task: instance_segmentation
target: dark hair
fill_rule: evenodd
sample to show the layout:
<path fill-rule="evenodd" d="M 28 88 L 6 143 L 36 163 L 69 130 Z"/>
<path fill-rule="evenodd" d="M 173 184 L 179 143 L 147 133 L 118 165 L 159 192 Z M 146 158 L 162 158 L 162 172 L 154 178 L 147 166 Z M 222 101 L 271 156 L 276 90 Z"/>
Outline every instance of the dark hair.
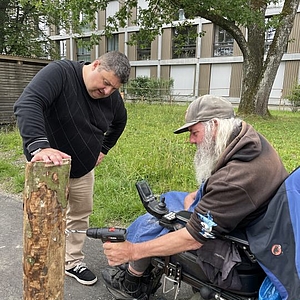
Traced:
<path fill-rule="evenodd" d="M 128 59 L 126 55 L 118 51 L 112 51 L 104 54 L 99 57 L 98 60 L 102 62 L 101 63 L 99 69 L 103 69 L 107 71 L 113 71 L 117 77 L 119 77 L 122 84 L 126 83 L 128 81 L 131 67 Z"/>

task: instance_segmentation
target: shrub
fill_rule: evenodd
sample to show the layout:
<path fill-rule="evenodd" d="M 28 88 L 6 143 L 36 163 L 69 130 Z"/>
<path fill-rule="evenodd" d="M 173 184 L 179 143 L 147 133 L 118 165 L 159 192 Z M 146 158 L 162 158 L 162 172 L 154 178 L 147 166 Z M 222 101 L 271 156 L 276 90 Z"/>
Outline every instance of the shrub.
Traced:
<path fill-rule="evenodd" d="M 289 95 L 288 94 L 287 98 L 291 105 L 291 108 L 292 112 L 297 112 L 300 107 L 300 84 L 296 84 Z"/>
<path fill-rule="evenodd" d="M 129 81 L 125 87 L 127 91 L 126 95 L 128 99 L 135 101 L 146 101 L 150 102 L 155 101 L 171 101 L 171 90 L 174 83 L 173 79 L 168 80 L 157 78 L 151 78 L 144 76 L 138 76 L 137 78 L 129 80 Z"/>

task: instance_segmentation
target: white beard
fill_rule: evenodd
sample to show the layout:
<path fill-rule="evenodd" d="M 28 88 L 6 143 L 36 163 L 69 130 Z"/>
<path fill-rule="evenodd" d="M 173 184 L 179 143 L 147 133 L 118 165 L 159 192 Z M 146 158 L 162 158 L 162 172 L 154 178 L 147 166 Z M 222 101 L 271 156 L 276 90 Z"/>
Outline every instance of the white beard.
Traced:
<path fill-rule="evenodd" d="M 241 126 L 241 119 L 230 119 L 228 120 L 219 120 L 218 129 L 214 137 L 214 123 L 207 122 L 205 126 L 205 132 L 203 141 L 199 144 L 197 144 L 197 149 L 194 158 L 194 165 L 196 173 L 196 179 L 199 185 L 200 185 L 210 177 L 216 166 L 219 160 L 227 146 L 228 141 L 234 129 Z"/>
<path fill-rule="evenodd" d="M 194 158 L 194 164 L 196 175 L 196 179 L 199 185 L 200 185 L 210 177 L 214 169 L 219 158 L 219 156 L 216 152 L 216 148 L 215 143 L 213 140 L 213 137 L 212 130 L 207 129 L 205 133 L 205 138 L 202 142 L 202 143 L 197 145 L 197 149 Z"/>
<path fill-rule="evenodd" d="M 210 177 L 214 168 L 216 164 L 216 159 L 212 149 L 204 148 L 200 145 L 201 146 L 197 146 L 197 150 L 195 154 L 194 160 L 194 164 L 196 175 L 196 179 L 199 185 L 200 185 Z"/>

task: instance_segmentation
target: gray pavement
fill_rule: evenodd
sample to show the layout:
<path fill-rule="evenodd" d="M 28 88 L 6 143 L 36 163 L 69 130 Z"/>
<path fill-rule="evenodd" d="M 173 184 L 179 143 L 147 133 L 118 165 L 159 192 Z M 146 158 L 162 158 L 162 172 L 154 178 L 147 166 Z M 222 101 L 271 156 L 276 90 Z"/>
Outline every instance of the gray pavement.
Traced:
<path fill-rule="evenodd" d="M 22 284 L 23 278 L 22 261 L 23 251 L 22 246 L 23 230 L 22 228 L 23 220 L 22 199 L 17 197 L 0 192 L 0 270 L 1 277 L 0 284 L 0 297 L 4 300 L 18 300 L 23 299 L 23 288 Z M 101 268 L 107 267 L 107 262 L 102 250 L 102 242 L 99 240 L 87 239 L 84 249 L 86 257 L 85 261 L 90 269 L 98 276 L 98 282 L 92 286 L 84 286 L 80 284 L 75 280 L 69 277 L 65 277 L 64 294 L 64 300 L 112 300 L 114 299 L 107 290 L 104 285 L 101 275 Z M 180 291 L 178 299 L 189 299 L 193 294 L 191 288 L 183 284 Z M 175 298 L 172 292 L 166 295 L 162 295 L 162 289 L 160 288 L 157 293 L 151 299 L 162 300 L 170 300 Z"/>

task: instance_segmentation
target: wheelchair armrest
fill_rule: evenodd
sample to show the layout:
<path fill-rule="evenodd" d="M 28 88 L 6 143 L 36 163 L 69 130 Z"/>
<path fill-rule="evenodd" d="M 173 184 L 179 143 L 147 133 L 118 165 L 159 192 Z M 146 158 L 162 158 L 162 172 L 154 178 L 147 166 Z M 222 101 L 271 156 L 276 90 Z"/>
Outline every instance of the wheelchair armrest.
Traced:
<path fill-rule="evenodd" d="M 182 222 L 187 223 L 189 220 L 192 214 L 193 213 L 185 210 L 183 210 L 176 213 L 176 215 L 177 219 Z"/>
<path fill-rule="evenodd" d="M 249 246 L 249 243 L 246 236 L 244 232 L 240 230 L 234 230 L 228 234 L 224 235 L 224 238 L 231 241 L 245 246 Z"/>
<path fill-rule="evenodd" d="M 223 239 L 224 238 L 233 242 L 235 242 L 241 245 L 245 246 L 249 246 L 249 243 L 246 236 L 244 232 L 240 230 L 235 230 L 229 233 L 230 234 L 223 235 Z M 191 212 L 183 210 L 181 211 L 180 211 L 175 214 L 176 218 L 176 222 L 181 224 L 185 226 L 185 225 L 189 220 L 192 214 L 192 212 Z"/>
<path fill-rule="evenodd" d="M 172 211 L 162 216 L 160 220 L 159 219 L 159 224 L 163 227 L 164 227 L 172 231 L 175 230 L 177 230 L 186 226 L 186 224 L 190 218 L 190 217 L 192 213 L 184 210 L 183 210 L 176 213 Z"/>

